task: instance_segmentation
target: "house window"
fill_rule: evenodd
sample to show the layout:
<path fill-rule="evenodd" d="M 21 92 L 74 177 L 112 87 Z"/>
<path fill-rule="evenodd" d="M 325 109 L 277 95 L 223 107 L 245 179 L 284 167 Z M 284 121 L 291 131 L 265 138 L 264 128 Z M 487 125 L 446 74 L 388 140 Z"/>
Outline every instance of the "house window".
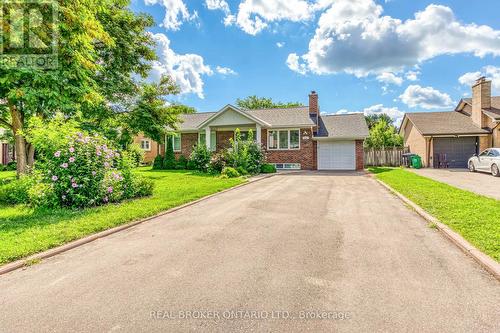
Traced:
<path fill-rule="evenodd" d="M 215 151 L 216 149 L 216 132 L 214 131 L 211 132 L 210 141 L 210 149 L 211 151 Z M 206 133 L 204 132 L 199 132 L 198 139 L 199 146 L 200 145 L 206 145 Z"/>
<path fill-rule="evenodd" d="M 173 151 L 176 152 L 180 152 L 181 150 L 181 134 L 174 134 L 172 135 L 168 135 L 167 140 L 167 145 L 170 144 L 172 144 Z"/>
<path fill-rule="evenodd" d="M 297 163 L 276 163 L 274 164 L 277 170 L 300 170 L 301 168 L 301 164 Z"/>
<path fill-rule="evenodd" d="M 268 138 L 268 150 L 293 150 L 300 149 L 300 130 L 295 129 L 293 130 L 275 130 L 269 131 Z"/>
<path fill-rule="evenodd" d="M 278 131 L 269 131 L 268 147 L 270 150 L 277 149 L 278 149 Z"/>
<path fill-rule="evenodd" d="M 142 139 L 140 143 L 140 146 L 142 150 L 147 151 L 151 151 L 151 141 L 146 139 Z"/>

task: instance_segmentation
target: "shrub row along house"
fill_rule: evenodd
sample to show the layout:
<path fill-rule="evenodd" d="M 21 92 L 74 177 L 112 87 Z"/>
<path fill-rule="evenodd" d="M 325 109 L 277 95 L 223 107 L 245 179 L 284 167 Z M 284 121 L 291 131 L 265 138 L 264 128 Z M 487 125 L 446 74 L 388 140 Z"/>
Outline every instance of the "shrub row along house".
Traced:
<path fill-rule="evenodd" d="M 431 167 L 439 167 L 443 161 L 451 168 L 465 168 L 470 157 L 488 148 L 495 147 L 500 147 L 500 96 L 491 97 L 491 81 L 481 77 L 472 88 L 472 98 L 462 98 L 454 111 L 440 112 L 430 112 L 406 113 L 399 132 L 403 136 L 405 146 L 408 146 L 411 152 L 420 155 L 424 166 Z"/>
<path fill-rule="evenodd" d="M 249 131 L 253 131 L 255 139 L 262 144 L 263 148 L 266 152 L 267 162 L 274 164 L 279 169 L 330 170 L 358 170 L 363 169 L 363 141 L 369 134 L 367 124 L 362 114 L 339 115 L 321 115 L 318 100 L 318 94 L 313 91 L 309 96 L 309 106 L 273 109 L 248 110 L 229 105 L 216 112 L 188 114 L 182 116 L 182 121 L 175 133 L 172 142 L 174 151 L 177 157 L 181 155 L 189 157 L 195 145 L 203 144 L 213 151 L 219 151 L 228 147 L 236 129 L 240 130 L 243 138 L 248 135 Z M 140 135 L 134 139 L 146 152 L 146 160 L 152 161 L 158 153 L 163 154 L 166 147 Z"/>

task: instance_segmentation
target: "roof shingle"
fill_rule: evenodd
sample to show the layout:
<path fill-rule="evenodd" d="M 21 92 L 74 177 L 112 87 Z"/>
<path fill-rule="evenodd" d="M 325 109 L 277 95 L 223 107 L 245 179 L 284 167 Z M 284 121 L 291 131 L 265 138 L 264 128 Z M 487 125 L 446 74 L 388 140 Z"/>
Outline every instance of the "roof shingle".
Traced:
<path fill-rule="evenodd" d="M 369 136 L 369 130 L 364 115 L 360 113 L 356 114 L 334 115 L 322 115 L 319 122 L 318 137 L 341 139 L 365 138 Z"/>
<path fill-rule="evenodd" d="M 490 133 L 486 130 L 482 129 L 478 126 L 474 124 L 470 117 L 459 112 L 453 111 L 448 111 L 446 112 L 430 112 L 406 113 L 406 117 L 410 120 L 422 135 L 449 135 L 472 134 L 485 134 Z"/>

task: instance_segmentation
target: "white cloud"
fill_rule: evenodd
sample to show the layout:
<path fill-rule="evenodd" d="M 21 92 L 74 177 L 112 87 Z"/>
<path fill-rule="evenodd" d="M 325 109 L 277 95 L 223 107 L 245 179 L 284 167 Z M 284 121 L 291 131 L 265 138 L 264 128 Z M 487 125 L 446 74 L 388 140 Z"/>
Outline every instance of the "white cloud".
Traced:
<path fill-rule="evenodd" d="M 197 13 L 193 11 L 193 14 L 189 13 L 189 12 L 183 0 L 144 0 L 146 5 L 153 5 L 158 4 L 165 7 L 165 16 L 161 25 L 167 30 L 171 30 L 175 31 L 180 29 L 180 27 L 184 21 L 189 21 L 193 20 L 197 18 Z"/>
<path fill-rule="evenodd" d="M 204 82 L 201 76 L 208 75 L 212 75 L 213 72 L 209 65 L 205 65 L 203 57 L 196 54 L 177 54 L 170 46 L 170 41 L 166 35 L 161 33 L 152 34 L 152 35 L 157 44 L 157 53 L 160 61 L 154 61 L 152 65 L 152 70 L 150 75 L 150 79 L 158 81 L 161 76 L 165 74 L 170 75 L 179 86 L 182 94 L 195 93 L 201 98 L 204 98 L 203 91 Z"/>
<path fill-rule="evenodd" d="M 404 116 L 404 112 L 399 110 L 397 107 L 386 107 L 385 108 L 383 104 L 377 104 L 364 109 L 363 111 L 364 115 L 372 115 L 387 114 L 393 121 L 396 126 L 400 125 Z"/>
<path fill-rule="evenodd" d="M 229 15 L 230 13 L 230 9 L 228 3 L 224 0 L 205 0 L 205 4 L 208 10 L 219 10 L 223 11 L 226 15 Z"/>
<path fill-rule="evenodd" d="M 230 68 L 226 67 L 217 66 L 216 68 L 216 72 L 222 75 L 237 75 L 237 72 L 236 72 Z"/>
<path fill-rule="evenodd" d="M 362 111 L 350 111 L 346 109 L 341 109 L 334 113 L 338 115 L 347 114 L 362 113 L 366 116 L 370 115 L 374 115 L 387 114 L 393 121 L 395 125 L 399 126 L 404 116 L 404 112 L 399 110 L 397 107 L 386 107 L 382 104 L 377 104 L 363 109 Z"/>
<path fill-rule="evenodd" d="M 400 86 L 403 82 L 403 78 L 402 78 L 398 76 L 393 73 L 389 72 L 385 72 L 378 75 L 377 78 L 378 81 L 387 85 L 391 84 Z"/>
<path fill-rule="evenodd" d="M 416 13 L 414 18 L 405 21 L 382 15 L 383 8 L 372 0 L 337 0 L 321 16 L 314 36 L 309 43 L 309 49 L 303 58 L 307 69 L 315 74 L 327 74 L 346 72 L 360 77 L 372 74 L 376 75 L 385 72 L 396 72 L 440 55 L 448 54 L 471 53 L 480 58 L 488 54 L 500 56 L 500 31 L 484 25 L 464 24 L 458 21 L 449 7 L 438 5 L 430 5 L 422 11 Z"/>
<path fill-rule="evenodd" d="M 256 35 L 268 26 L 268 23 L 285 20 L 296 22 L 308 20 L 312 18 L 312 15 L 316 7 L 307 1 L 303 0 L 243 0 L 239 6 L 236 21 L 239 27 L 245 32 L 252 35 Z"/>
<path fill-rule="evenodd" d="M 287 65 L 291 70 L 303 75 L 305 75 L 307 71 L 305 64 L 301 63 L 298 55 L 294 53 L 290 54 L 289 55 L 286 62 Z"/>
<path fill-rule="evenodd" d="M 470 88 L 476 81 L 479 77 L 484 76 L 488 79 L 492 81 L 492 94 L 500 94 L 500 67 L 491 66 L 491 65 L 489 66 L 485 66 L 481 71 L 473 72 L 468 72 L 463 75 L 458 79 L 459 83 L 466 86 Z"/>
<path fill-rule="evenodd" d="M 285 43 L 286 42 L 277 42 L 276 45 L 279 49 L 280 48 L 284 47 Z"/>
<path fill-rule="evenodd" d="M 409 85 L 403 94 L 399 96 L 402 102 L 409 106 L 413 108 L 420 107 L 426 109 L 437 109 L 449 107 L 453 105 L 453 102 L 449 95 L 441 92 L 431 87 L 422 87 L 418 85 Z"/>
<path fill-rule="evenodd" d="M 409 71 L 405 73 L 405 78 L 410 81 L 417 81 L 420 74 L 420 72 L 418 71 Z"/>

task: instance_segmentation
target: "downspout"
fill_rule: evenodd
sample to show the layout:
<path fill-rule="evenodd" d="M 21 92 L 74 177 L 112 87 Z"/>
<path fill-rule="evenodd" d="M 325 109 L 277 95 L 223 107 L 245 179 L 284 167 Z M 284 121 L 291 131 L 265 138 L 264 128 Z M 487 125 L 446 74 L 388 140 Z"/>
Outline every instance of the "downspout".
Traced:
<path fill-rule="evenodd" d="M 433 139 L 432 135 L 429 139 L 429 141 L 427 149 L 427 167 L 430 167 L 431 161 L 430 157 L 431 147 L 431 142 Z M 434 167 L 434 160 L 432 164 L 432 167 Z"/>

